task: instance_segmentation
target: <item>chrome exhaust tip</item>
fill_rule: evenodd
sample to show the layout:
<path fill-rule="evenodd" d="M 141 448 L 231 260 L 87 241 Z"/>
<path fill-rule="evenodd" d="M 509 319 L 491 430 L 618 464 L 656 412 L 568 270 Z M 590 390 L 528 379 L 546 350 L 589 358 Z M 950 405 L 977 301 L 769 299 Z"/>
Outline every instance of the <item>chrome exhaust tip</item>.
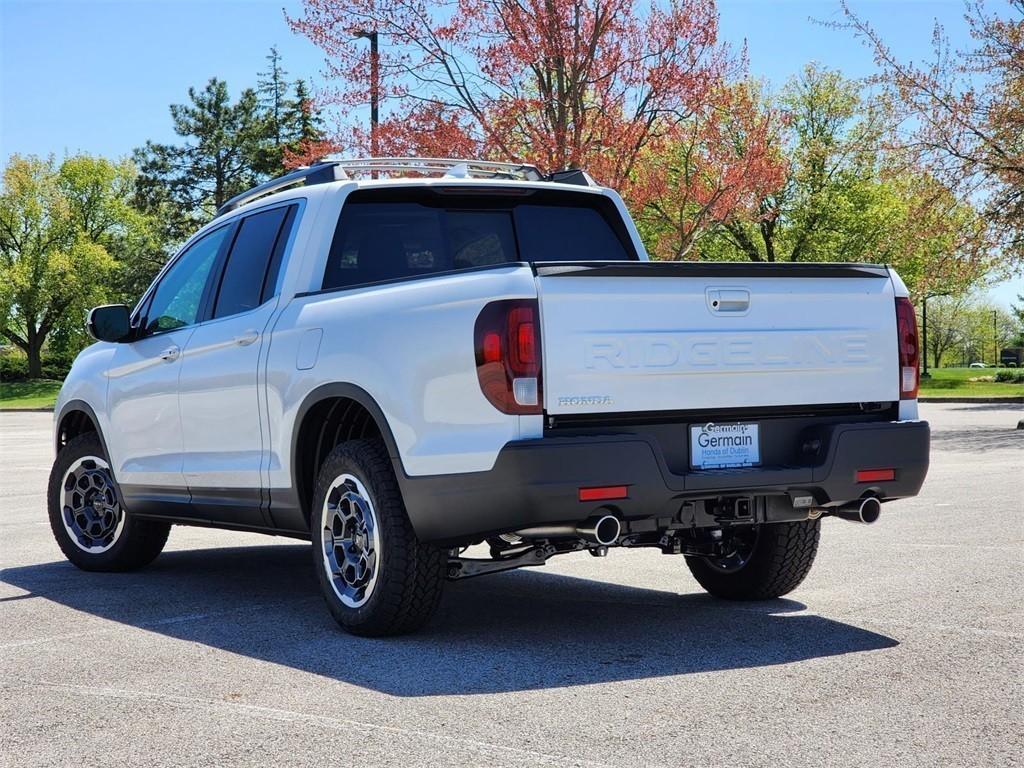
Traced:
<path fill-rule="evenodd" d="M 615 543 L 621 534 L 621 523 L 617 517 L 610 514 L 592 517 L 577 527 L 576 531 L 579 537 L 589 542 L 598 544 L 602 546 L 607 546 Z"/>
<path fill-rule="evenodd" d="M 872 524 L 878 521 L 881 511 L 881 505 L 879 500 L 874 497 L 866 497 L 857 501 L 851 502 L 840 507 L 835 511 L 835 515 L 845 520 L 867 524 Z"/>

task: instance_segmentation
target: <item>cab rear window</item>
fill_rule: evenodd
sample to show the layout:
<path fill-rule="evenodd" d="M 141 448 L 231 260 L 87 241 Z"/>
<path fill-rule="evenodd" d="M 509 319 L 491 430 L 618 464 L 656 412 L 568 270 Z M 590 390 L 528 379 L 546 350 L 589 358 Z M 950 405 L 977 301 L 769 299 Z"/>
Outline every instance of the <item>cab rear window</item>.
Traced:
<path fill-rule="evenodd" d="M 429 189 L 360 190 L 349 196 L 339 218 L 321 288 L 334 289 L 443 272 L 521 262 L 637 260 L 637 256 L 617 212 L 609 199 L 592 195 L 542 191 L 519 194 L 452 194 Z"/>

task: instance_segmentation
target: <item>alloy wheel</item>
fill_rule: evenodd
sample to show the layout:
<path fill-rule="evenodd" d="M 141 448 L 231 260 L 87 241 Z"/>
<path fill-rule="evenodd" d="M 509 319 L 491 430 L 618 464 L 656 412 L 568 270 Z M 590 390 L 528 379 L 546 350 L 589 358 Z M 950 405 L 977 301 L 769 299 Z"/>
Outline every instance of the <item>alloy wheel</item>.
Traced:
<path fill-rule="evenodd" d="M 351 474 L 342 474 L 333 481 L 326 496 L 322 511 L 321 542 L 325 572 L 334 592 L 344 605 L 355 609 L 364 605 L 372 594 L 379 572 L 380 548 L 380 532 L 372 502 L 362 482 Z"/>
<path fill-rule="evenodd" d="M 118 540 L 123 530 L 125 519 L 124 512 L 117 499 L 114 482 L 107 462 L 97 456 L 83 456 L 75 461 L 65 473 L 61 486 L 62 520 L 65 528 L 73 542 L 86 553 L 97 554 L 109 550 Z"/>

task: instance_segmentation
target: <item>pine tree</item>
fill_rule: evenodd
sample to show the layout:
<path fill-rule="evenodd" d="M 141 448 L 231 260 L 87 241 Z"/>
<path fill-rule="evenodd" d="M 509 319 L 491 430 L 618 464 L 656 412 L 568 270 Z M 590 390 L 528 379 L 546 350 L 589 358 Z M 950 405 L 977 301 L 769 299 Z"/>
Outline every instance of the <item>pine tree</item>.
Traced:
<path fill-rule="evenodd" d="M 323 123 L 322 118 L 315 105 L 306 83 L 302 78 L 295 82 L 294 89 L 294 98 L 290 99 L 282 121 L 285 129 L 286 143 L 293 150 L 300 146 L 323 141 L 324 137 Z"/>
<path fill-rule="evenodd" d="M 231 103 L 226 83 L 213 77 L 202 91 L 189 88 L 189 103 L 172 105 L 170 109 L 176 133 L 185 141 L 175 145 L 149 142 L 135 153 L 141 174 L 138 183 L 138 202 L 142 209 L 156 214 L 164 223 L 164 234 L 170 242 L 180 241 L 195 228 L 196 224 L 209 218 L 228 199 L 258 183 L 264 175 L 269 142 L 266 117 L 261 111 L 255 90 L 245 89 L 236 103 Z"/>
<path fill-rule="evenodd" d="M 282 68 L 281 57 L 276 46 L 272 46 L 266 58 L 268 62 L 268 70 L 258 74 L 257 92 L 260 98 L 260 105 L 266 112 L 269 132 L 276 148 L 280 148 L 286 143 L 283 120 L 287 108 L 289 84 L 285 78 L 288 73 Z"/>

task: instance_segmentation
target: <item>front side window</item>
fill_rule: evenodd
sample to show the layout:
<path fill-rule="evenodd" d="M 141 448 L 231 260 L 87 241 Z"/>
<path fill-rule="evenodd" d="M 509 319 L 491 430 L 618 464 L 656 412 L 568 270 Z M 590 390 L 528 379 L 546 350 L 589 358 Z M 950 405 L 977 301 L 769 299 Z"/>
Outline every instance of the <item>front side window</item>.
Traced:
<path fill-rule="evenodd" d="M 190 246 L 176 261 L 163 276 L 155 290 L 149 303 L 145 328 L 147 334 L 164 332 L 194 324 L 198 318 L 204 290 L 217 256 L 231 227 L 224 226 L 208 234 Z"/>

